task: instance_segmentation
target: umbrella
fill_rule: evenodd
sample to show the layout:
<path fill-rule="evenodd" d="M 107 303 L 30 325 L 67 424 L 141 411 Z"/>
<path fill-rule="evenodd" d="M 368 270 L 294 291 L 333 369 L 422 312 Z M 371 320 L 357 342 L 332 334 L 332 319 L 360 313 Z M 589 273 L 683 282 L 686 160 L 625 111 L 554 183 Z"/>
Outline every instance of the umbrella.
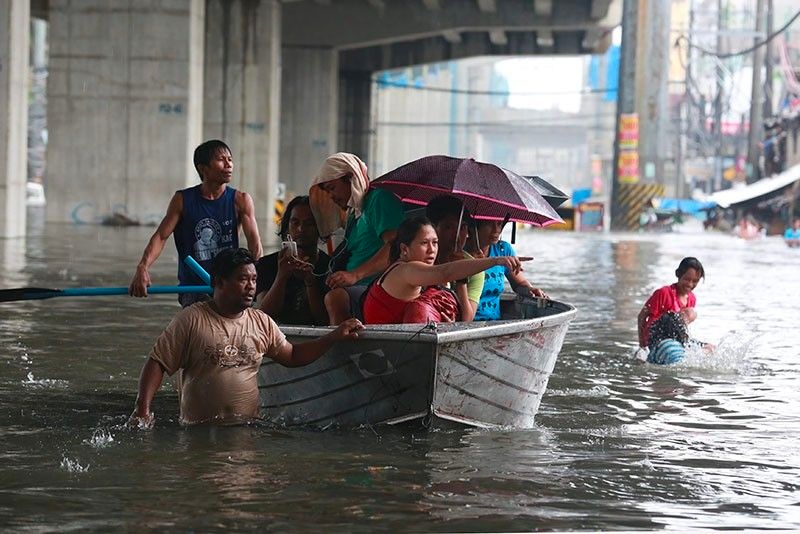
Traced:
<path fill-rule="evenodd" d="M 536 189 L 551 206 L 555 209 L 565 202 L 569 197 L 563 192 L 539 176 L 522 176 L 526 179 L 531 182 Z"/>
<path fill-rule="evenodd" d="M 551 206 L 528 180 L 512 172 L 492 164 L 478 162 L 470 158 L 460 158 L 439 155 L 424 157 L 406 164 L 385 174 L 372 182 L 372 186 L 392 191 L 404 202 L 423 206 L 438 195 L 451 194 L 461 199 L 473 218 L 488 220 L 511 220 L 539 226 L 544 226 L 563 221 Z"/>

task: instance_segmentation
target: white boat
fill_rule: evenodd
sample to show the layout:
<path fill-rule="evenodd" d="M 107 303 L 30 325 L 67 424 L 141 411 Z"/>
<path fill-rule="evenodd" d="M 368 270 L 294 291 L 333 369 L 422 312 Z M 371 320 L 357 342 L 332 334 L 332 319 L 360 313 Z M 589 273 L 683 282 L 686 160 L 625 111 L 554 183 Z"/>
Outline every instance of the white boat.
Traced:
<path fill-rule="evenodd" d="M 564 303 L 519 297 L 511 301 L 501 321 L 420 325 L 369 325 L 356 341 L 338 344 L 316 362 L 302 368 L 286 368 L 268 359 L 261 365 L 259 383 L 262 414 L 268 421 L 284 426 L 341 427 L 396 423 L 419 419 L 432 426 L 452 422 L 481 427 L 531 428 L 570 322 L 577 311 L 573 306 Z M 331 329 L 322 327 L 282 326 L 282 330 L 292 342 L 319 337 Z"/>

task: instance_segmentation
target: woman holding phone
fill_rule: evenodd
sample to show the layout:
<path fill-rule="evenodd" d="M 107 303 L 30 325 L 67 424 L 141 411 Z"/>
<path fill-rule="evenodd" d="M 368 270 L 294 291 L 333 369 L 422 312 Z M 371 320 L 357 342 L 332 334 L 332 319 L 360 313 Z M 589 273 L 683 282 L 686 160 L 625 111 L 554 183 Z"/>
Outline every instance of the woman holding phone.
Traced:
<path fill-rule="evenodd" d="M 314 217 L 310 209 L 308 196 L 298 196 L 290 201 L 281 220 L 279 234 L 283 242 L 281 251 L 262 257 L 256 264 L 257 278 L 256 301 L 260 309 L 272 317 L 276 322 L 284 324 L 301 324 L 324 325 L 328 324 L 328 317 L 324 303 L 324 297 L 328 289 L 324 281 L 330 257 L 318 250 L 319 235 Z"/>

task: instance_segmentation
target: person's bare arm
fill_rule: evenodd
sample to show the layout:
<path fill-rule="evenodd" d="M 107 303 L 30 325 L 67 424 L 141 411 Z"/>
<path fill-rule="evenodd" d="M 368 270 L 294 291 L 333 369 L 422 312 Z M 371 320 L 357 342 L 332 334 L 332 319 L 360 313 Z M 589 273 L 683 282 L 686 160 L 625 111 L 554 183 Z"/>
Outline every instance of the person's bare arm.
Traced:
<path fill-rule="evenodd" d="M 249 194 L 241 191 L 237 191 L 236 204 L 239 222 L 246 239 L 248 247 L 254 258 L 260 258 L 263 252 L 256 220 L 254 205 L 252 198 Z"/>
<path fill-rule="evenodd" d="M 275 278 L 270 288 L 257 296 L 258 305 L 259 309 L 272 317 L 276 316 L 282 308 L 284 302 L 287 284 L 292 271 L 289 266 L 290 258 L 285 249 L 279 253 L 277 262 L 278 266 Z"/>
<path fill-rule="evenodd" d="M 384 245 L 368 260 L 351 271 L 339 271 L 331 274 L 327 281 L 329 287 L 334 288 L 352 286 L 360 280 L 369 276 L 383 272 L 389 266 L 389 260 L 391 244 L 396 236 L 396 230 L 387 230 L 381 235 Z"/>
<path fill-rule="evenodd" d="M 650 314 L 650 310 L 648 306 L 644 305 L 638 315 L 637 320 L 637 324 L 639 344 L 640 347 L 645 347 L 648 341 L 644 338 L 645 334 L 645 326 L 648 318 Z"/>
<path fill-rule="evenodd" d="M 461 309 L 461 316 L 460 320 L 463 321 L 468 322 L 473 320 L 477 309 L 477 303 L 469 299 L 468 288 L 468 283 L 461 283 L 457 282 L 455 285 L 455 291 L 458 302 Z"/>
<path fill-rule="evenodd" d="M 363 329 L 361 322 L 356 319 L 349 319 L 339 324 L 336 329 L 329 333 L 313 340 L 298 344 L 284 343 L 276 355 L 271 358 L 285 367 L 299 367 L 311 363 L 320 357 L 338 341 L 358 338 L 358 331 Z"/>
<path fill-rule="evenodd" d="M 151 411 L 151 406 L 153 398 L 160 387 L 163 379 L 164 371 L 160 363 L 151 358 L 148 358 L 141 371 L 135 408 L 129 420 L 129 424 L 141 428 L 148 428 L 152 426 L 154 420 L 154 416 Z"/>
<path fill-rule="evenodd" d="M 450 281 L 464 278 L 498 265 L 502 265 L 514 271 L 521 269 L 520 258 L 513 256 L 500 256 L 487 258 L 459 260 L 437 265 L 429 265 L 418 261 L 401 263 L 392 272 L 401 278 L 406 285 L 413 286 L 428 286 L 447 283 Z"/>
<path fill-rule="evenodd" d="M 183 199 L 181 192 L 176 192 L 170 202 L 165 215 L 155 232 L 151 237 L 145 249 L 129 286 L 129 295 L 137 297 L 147 297 L 147 287 L 151 285 L 149 269 L 160 255 L 169 237 L 174 231 L 182 215 Z"/>

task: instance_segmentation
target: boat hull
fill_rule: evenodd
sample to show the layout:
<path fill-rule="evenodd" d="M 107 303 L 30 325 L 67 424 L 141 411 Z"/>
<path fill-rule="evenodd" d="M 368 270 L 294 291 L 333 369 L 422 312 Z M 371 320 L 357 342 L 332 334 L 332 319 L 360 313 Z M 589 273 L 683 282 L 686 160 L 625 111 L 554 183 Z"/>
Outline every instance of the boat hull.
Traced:
<path fill-rule="evenodd" d="M 487 332 L 486 337 L 442 344 L 437 360 L 432 406 L 432 413 L 439 418 L 480 427 L 500 427 L 531 428 L 566 334 L 569 322 L 558 322 L 546 326 L 540 321 L 533 324 L 518 323 L 509 325 L 505 333 Z"/>
<path fill-rule="evenodd" d="M 283 426 L 342 427 L 394 423 L 424 418 L 427 424 L 448 421 L 482 427 L 531 427 L 575 309 L 571 305 L 550 301 L 543 308 L 530 303 L 517 304 L 513 313 L 521 318 L 500 321 L 433 325 L 377 325 L 367 327 L 358 341 L 337 344 L 316 362 L 302 368 L 286 368 L 266 359 L 260 368 L 259 381 L 262 415 L 269 421 Z M 281 326 L 290 342 L 302 342 L 325 334 L 330 328 Z"/>

